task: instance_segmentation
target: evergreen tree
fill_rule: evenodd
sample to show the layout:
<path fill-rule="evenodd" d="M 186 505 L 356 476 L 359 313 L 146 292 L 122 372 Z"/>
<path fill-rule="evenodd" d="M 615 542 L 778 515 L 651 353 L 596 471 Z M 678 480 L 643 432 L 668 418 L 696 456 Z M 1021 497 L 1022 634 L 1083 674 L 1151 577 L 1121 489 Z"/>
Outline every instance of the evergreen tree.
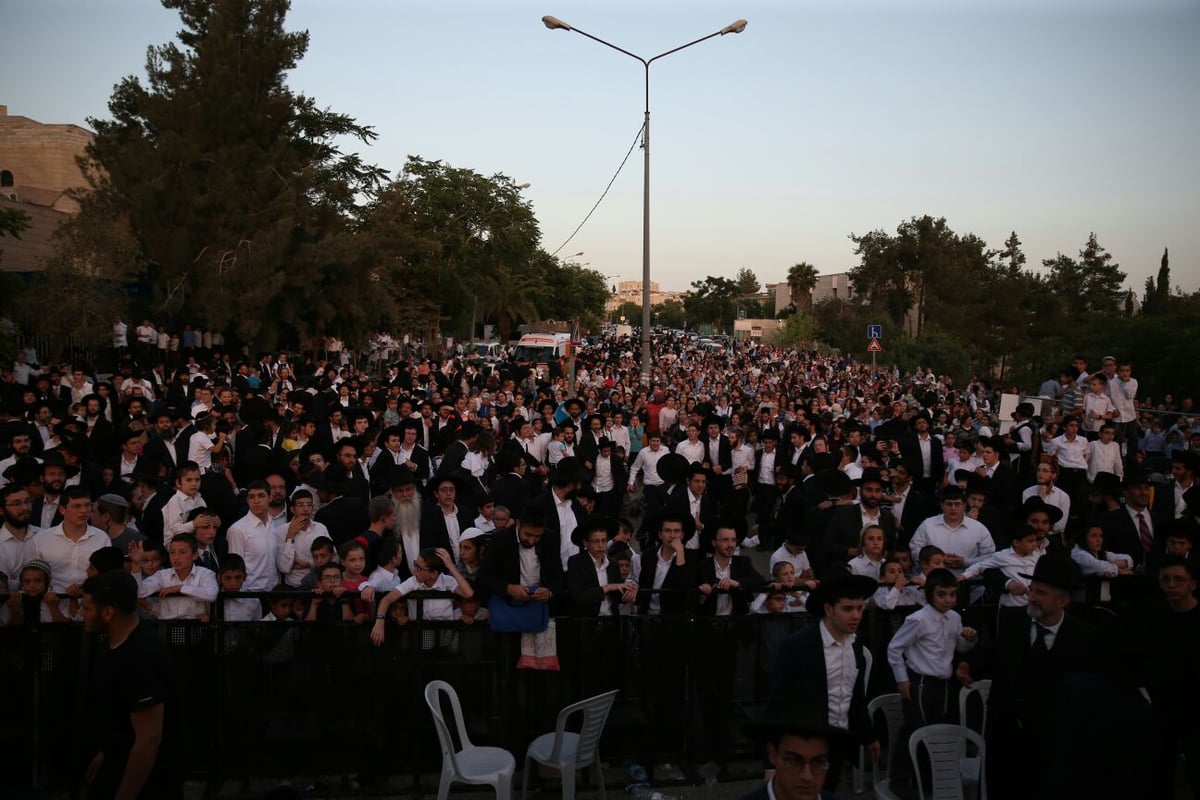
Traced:
<path fill-rule="evenodd" d="M 1168 249 L 1165 247 L 1160 263 L 1160 268 L 1158 274 L 1156 299 L 1159 307 L 1164 310 L 1169 302 L 1171 293 Z"/>
<path fill-rule="evenodd" d="M 133 276 L 153 286 L 160 314 L 223 329 L 262 346 L 272 346 L 278 337 L 303 341 L 338 328 L 349 318 L 357 328 L 376 322 L 373 304 L 386 293 L 369 270 L 351 261 L 354 249 L 343 240 L 329 246 L 346 231 L 358 197 L 374 189 L 384 173 L 339 150 L 336 142 L 345 136 L 368 144 L 376 134 L 350 117 L 319 108 L 313 99 L 289 90 L 285 78 L 307 52 L 309 34 L 284 30 L 289 0 L 162 0 L 164 7 L 178 11 L 183 25 L 177 41 L 148 49 L 145 82 L 133 75 L 118 83 L 109 102 L 110 120 L 88 120 L 97 133 L 82 164 L 97 198 L 80 212 L 112 208 L 137 239 L 139 254 Z"/>
<path fill-rule="evenodd" d="M 1107 312 L 1118 309 L 1125 296 L 1123 285 L 1126 275 L 1112 259 L 1112 255 L 1099 245 L 1094 232 L 1089 235 L 1087 243 L 1078 256 L 1082 279 L 1081 292 L 1084 307 L 1090 310 Z"/>

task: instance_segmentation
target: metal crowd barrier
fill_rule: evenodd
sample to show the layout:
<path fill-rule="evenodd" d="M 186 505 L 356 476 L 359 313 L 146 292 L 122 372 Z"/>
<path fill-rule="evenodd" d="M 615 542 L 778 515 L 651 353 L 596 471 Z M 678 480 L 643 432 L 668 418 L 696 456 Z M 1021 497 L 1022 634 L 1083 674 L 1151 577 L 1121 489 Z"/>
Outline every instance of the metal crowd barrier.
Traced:
<path fill-rule="evenodd" d="M 559 671 L 516 669 L 522 634 L 494 633 L 483 623 L 425 621 L 420 612 L 404 626 L 388 621 L 382 647 L 369 642 L 370 625 L 293 622 L 226 622 L 218 602 L 210 623 L 149 621 L 175 658 L 181 692 L 189 779 L 205 782 L 212 797 L 229 781 L 250 784 L 268 777 L 297 780 L 336 776 L 358 796 L 407 778 L 410 793 L 435 792 L 441 756 L 421 691 L 428 680 L 442 678 L 458 688 L 471 738 L 522 753 L 532 737 L 552 729 L 558 709 L 570 702 L 612 688 L 622 689 L 601 749 L 609 761 L 697 763 L 709 755 L 753 757 L 757 749 L 741 735 L 741 723 L 764 705 L 779 644 L 789 635 L 815 621 L 805 613 L 711 617 L 688 613 L 672 616 L 555 617 Z M 0 797 L 24 790 L 78 792 L 89 753 L 81 752 L 80 737 L 63 735 L 83 728 L 89 711 L 84 705 L 91 652 L 103 642 L 72 623 L 0 628 L 0 684 L 8 688 L 0 745 L 11 758 L 0 777 Z M 895 690 L 886 661 L 887 642 L 912 608 L 893 612 L 870 609 L 858 634 L 875 656 L 869 695 Z M 990 633 L 998 614 L 995 605 L 963 607 L 964 623 Z M 1145 589 L 1142 575 L 1108 581 L 1118 586 Z M 268 598 L 278 592 L 221 596 Z M 444 593 L 412 595 L 419 603 Z M 1127 594 L 1113 592 L 1117 607 Z"/>

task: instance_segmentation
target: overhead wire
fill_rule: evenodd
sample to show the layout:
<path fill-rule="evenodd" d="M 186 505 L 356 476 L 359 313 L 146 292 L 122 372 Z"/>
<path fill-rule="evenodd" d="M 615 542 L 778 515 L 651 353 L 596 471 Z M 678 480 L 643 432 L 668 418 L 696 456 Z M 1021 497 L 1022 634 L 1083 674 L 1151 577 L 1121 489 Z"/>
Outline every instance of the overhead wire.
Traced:
<path fill-rule="evenodd" d="M 634 140 L 617 169 L 599 198 L 579 224 L 563 243 L 549 255 L 554 256 L 569 244 L 588 221 L 606 196 L 642 137 L 644 127 L 643 123 Z"/>

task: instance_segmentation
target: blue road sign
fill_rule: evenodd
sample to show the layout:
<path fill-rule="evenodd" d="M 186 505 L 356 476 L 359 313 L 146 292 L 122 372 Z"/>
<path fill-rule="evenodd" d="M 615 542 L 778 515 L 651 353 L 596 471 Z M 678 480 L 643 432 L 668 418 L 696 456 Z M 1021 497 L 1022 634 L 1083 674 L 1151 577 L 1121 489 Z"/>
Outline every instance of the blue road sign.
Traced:
<path fill-rule="evenodd" d="M 879 324 L 872 324 L 867 326 L 867 339 L 878 339 L 882 338 L 882 326 Z"/>

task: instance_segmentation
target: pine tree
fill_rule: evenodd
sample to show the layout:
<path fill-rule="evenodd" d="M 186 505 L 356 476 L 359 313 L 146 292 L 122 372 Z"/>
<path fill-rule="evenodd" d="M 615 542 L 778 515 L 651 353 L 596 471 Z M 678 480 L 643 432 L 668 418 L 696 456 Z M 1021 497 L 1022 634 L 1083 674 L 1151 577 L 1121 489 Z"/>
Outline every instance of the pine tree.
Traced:
<path fill-rule="evenodd" d="M 375 322 L 373 305 L 382 295 L 369 270 L 347 268 L 348 245 L 328 246 L 347 228 L 357 197 L 375 187 L 383 172 L 337 149 L 339 136 L 370 143 L 376 134 L 350 117 L 319 108 L 313 99 L 289 90 L 285 78 L 307 52 L 309 34 L 284 30 L 289 0 L 162 0 L 164 6 L 179 12 L 183 25 L 176 42 L 148 48 L 145 83 L 134 75 L 119 82 L 109 102 L 110 119 L 89 119 L 96 132 L 84 163 L 99 206 L 116 207 L 137 240 L 141 256 L 134 276 L 153 287 L 160 315 L 221 328 L 265 347 L 280 337 L 301 341 L 347 324 L 360 329 Z"/>
<path fill-rule="evenodd" d="M 1117 309 L 1125 296 L 1123 285 L 1126 275 L 1112 259 L 1112 255 L 1099 245 L 1094 231 L 1089 236 L 1086 246 L 1080 251 L 1079 260 L 1082 282 L 1080 289 L 1085 308 L 1094 311 L 1110 312 Z"/>

